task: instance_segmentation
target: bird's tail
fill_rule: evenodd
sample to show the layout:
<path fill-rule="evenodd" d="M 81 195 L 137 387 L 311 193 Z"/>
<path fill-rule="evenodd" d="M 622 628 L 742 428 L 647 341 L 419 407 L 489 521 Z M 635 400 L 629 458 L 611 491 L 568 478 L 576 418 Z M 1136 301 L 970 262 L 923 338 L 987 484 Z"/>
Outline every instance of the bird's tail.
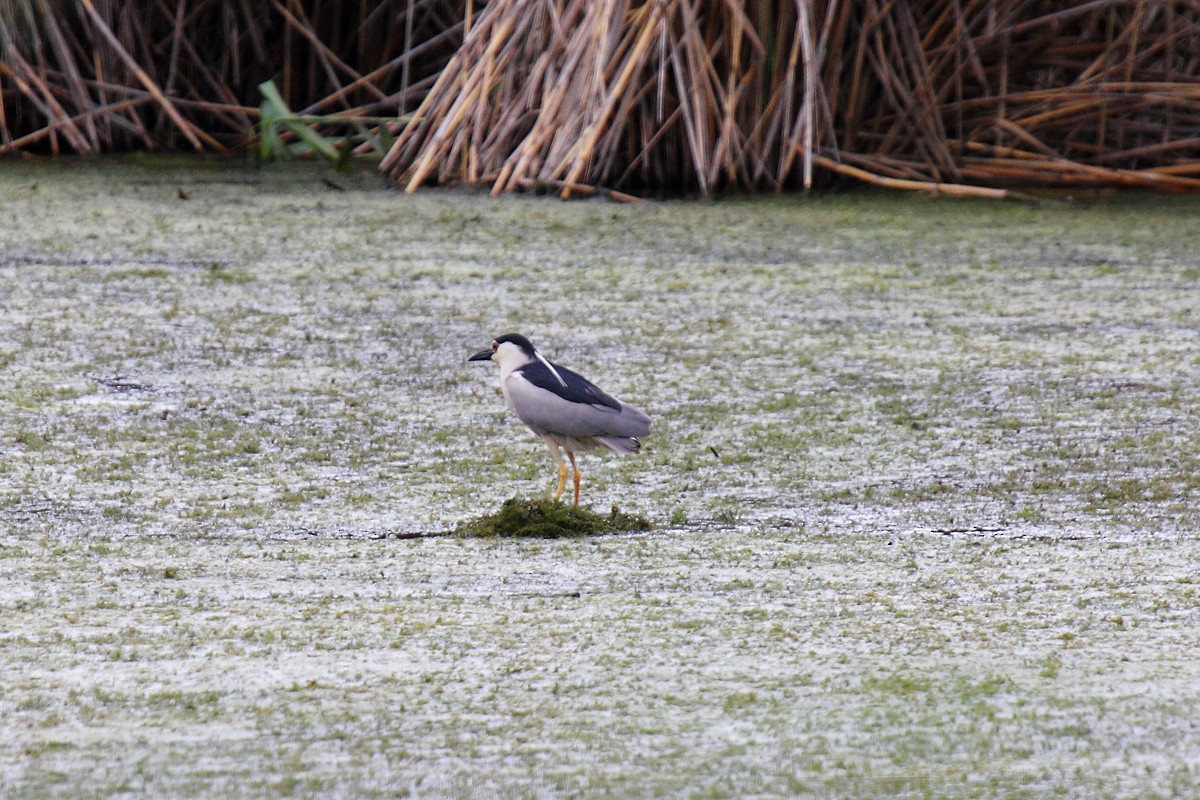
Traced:
<path fill-rule="evenodd" d="M 629 454 L 636 453 L 640 450 L 640 442 L 638 438 L 632 437 L 610 436 L 605 436 L 601 437 L 595 437 L 598 441 L 610 449 L 616 452 Z"/>

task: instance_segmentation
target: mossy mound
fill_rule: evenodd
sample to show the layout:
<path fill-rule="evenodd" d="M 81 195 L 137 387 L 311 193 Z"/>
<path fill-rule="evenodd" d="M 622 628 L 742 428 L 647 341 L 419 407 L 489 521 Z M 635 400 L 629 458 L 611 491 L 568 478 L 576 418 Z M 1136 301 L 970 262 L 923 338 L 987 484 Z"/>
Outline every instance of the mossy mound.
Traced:
<path fill-rule="evenodd" d="M 649 521 L 642 516 L 622 512 L 614 505 L 609 515 L 599 514 L 583 508 L 547 499 L 524 499 L 515 497 L 506 500 L 498 511 L 463 524 L 454 533 L 461 536 L 551 538 L 581 537 L 632 531 L 643 531 L 651 528 Z"/>

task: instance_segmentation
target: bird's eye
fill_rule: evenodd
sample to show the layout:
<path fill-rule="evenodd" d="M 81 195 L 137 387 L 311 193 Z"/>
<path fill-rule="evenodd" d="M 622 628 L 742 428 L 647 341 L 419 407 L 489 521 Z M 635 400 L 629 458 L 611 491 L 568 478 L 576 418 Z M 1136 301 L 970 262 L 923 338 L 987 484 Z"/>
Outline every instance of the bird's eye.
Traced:
<path fill-rule="evenodd" d="M 498 343 L 494 340 L 491 344 L 491 348 L 494 352 L 498 349 Z"/>

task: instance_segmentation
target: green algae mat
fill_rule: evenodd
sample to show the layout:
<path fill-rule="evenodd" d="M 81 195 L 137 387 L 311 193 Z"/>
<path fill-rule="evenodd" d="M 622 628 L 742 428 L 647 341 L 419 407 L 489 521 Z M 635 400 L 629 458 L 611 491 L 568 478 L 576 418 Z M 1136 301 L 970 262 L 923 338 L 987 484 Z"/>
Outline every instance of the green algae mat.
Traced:
<path fill-rule="evenodd" d="M 461 525 L 453 531 L 459 536 L 556 538 L 593 536 L 614 533 L 648 531 L 652 524 L 645 517 L 620 511 L 615 504 L 608 514 L 599 514 L 583 507 L 578 507 L 557 501 L 541 499 L 524 499 L 516 497 L 506 500 L 496 512 L 482 516 Z"/>

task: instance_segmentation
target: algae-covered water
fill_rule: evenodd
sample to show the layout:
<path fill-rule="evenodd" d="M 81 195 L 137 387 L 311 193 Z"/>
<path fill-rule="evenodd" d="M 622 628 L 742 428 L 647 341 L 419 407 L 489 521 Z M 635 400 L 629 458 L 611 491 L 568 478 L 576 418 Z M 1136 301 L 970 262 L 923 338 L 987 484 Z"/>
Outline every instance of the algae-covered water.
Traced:
<path fill-rule="evenodd" d="M 1200 202 L 1116 195 L 1026 206 L 869 194 L 623 205 L 431 190 L 407 197 L 371 175 L 214 162 L 133 160 L 4 165 L 0 172 L 0 686 L 0 793 L 5 797 L 469 797 L 1168 798 L 1200 795 Z M 585 504 L 647 516 L 653 531 L 556 540 L 438 536 L 515 496 L 546 496 L 557 481 L 544 445 L 505 412 L 493 365 L 465 361 L 498 334 L 514 330 L 655 419 L 639 457 L 582 456 Z"/>

